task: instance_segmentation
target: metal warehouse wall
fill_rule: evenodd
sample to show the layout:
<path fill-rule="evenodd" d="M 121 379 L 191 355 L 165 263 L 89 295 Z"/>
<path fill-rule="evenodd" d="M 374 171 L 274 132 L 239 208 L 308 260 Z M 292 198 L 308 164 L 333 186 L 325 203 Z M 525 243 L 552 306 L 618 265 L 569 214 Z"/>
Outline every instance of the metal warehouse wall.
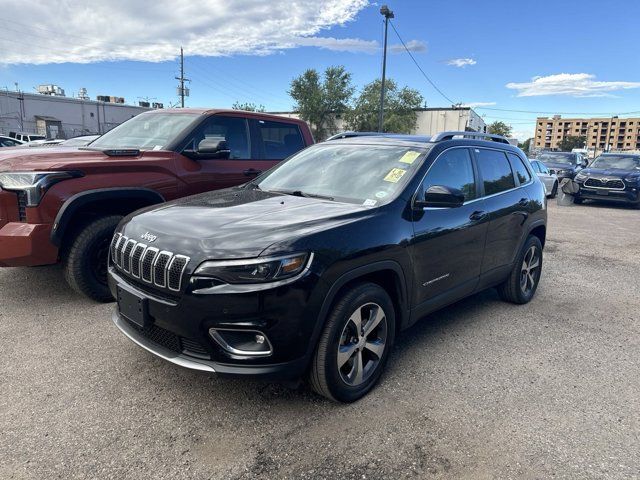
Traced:
<path fill-rule="evenodd" d="M 132 117 L 149 109 L 135 106 L 115 104 L 73 98 L 5 91 L 0 91 L 0 134 L 7 134 L 11 131 L 20 131 L 38 133 L 36 129 L 36 116 L 52 117 L 62 122 L 63 136 L 67 138 L 85 134 L 102 134 Z"/>

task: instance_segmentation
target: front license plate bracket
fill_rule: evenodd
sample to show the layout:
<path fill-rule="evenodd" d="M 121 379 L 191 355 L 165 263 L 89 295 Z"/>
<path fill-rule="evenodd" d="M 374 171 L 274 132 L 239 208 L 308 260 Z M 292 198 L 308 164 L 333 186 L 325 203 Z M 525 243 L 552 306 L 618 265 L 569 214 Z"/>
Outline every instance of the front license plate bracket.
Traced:
<path fill-rule="evenodd" d="M 144 328 L 149 322 L 148 303 L 147 299 L 143 298 L 120 287 L 117 288 L 118 297 L 118 308 L 121 315 L 131 322 L 142 328 Z"/>

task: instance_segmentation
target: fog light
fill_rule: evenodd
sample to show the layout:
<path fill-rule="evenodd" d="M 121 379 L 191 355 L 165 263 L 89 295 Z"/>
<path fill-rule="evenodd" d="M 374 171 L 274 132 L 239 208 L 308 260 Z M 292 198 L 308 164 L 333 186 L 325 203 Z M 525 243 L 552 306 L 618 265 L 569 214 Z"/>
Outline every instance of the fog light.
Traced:
<path fill-rule="evenodd" d="M 272 347 L 268 337 L 259 331 L 251 330 L 228 329 L 218 328 L 211 328 L 209 331 L 210 336 L 226 351 L 234 355 L 243 356 L 267 356 L 272 354 Z"/>

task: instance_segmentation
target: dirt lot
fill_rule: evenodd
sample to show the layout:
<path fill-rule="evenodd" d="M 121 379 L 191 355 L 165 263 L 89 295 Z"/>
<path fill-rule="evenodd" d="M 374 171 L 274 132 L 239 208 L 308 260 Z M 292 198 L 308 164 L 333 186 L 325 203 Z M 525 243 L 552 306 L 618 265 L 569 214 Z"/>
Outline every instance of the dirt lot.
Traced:
<path fill-rule="evenodd" d="M 502 303 L 490 290 L 431 316 L 399 338 L 389 368 L 380 386 L 362 401 L 348 406 L 330 403 L 305 390 L 292 391 L 277 385 L 219 378 L 173 366 L 141 350 L 120 334 L 110 322 L 111 305 L 97 305 L 68 292 L 57 268 L 0 269 L 0 479 L 45 478 L 368 478 L 627 478 L 640 477 L 640 211 L 592 205 L 559 208 L 552 204 L 542 283 L 533 302 L 523 308 Z"/>

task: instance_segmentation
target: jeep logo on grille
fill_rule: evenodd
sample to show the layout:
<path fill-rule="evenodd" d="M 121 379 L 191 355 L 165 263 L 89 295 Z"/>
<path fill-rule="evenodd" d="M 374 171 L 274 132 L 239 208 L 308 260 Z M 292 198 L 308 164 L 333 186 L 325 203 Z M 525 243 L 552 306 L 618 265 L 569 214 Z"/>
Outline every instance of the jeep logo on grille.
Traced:
<path fill-rule="evenodd" d="M 151 232 L 147 232 L 142 235 L 141 234 L 141 239 L 142 239 L 151 243 L 152 242 L 154 242 L 157 238 L 157 236 L 150 233 Z"/>

